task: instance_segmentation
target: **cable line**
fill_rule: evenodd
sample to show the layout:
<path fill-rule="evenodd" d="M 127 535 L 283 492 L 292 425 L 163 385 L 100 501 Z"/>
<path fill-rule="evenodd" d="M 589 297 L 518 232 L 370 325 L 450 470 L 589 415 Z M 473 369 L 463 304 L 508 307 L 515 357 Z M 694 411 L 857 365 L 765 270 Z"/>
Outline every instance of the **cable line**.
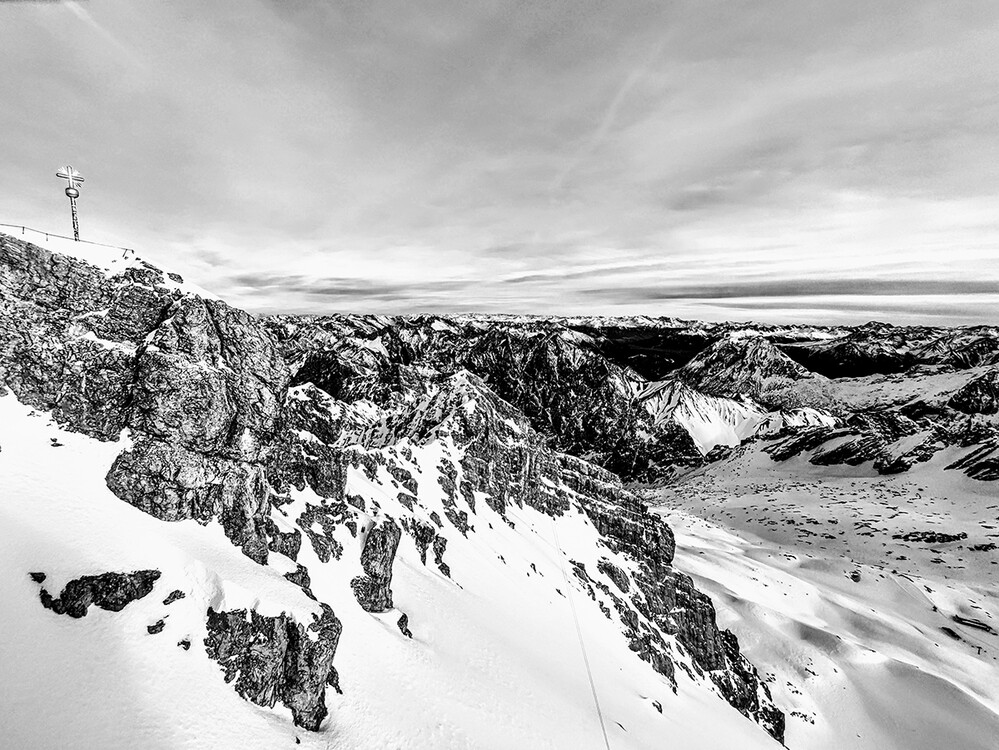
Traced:
<path fill-rule="evenodd" d="M 554 541 L 567 591 L 566 597 L 569 602 L 575 626 L 577 636 L 593 699 L 596 712 L 600 725 L 606 750 L 610 750 L 610 745 L 591 669 L 571 591 L 572 587 L 567 575 L 564 563 L 564 556 L 559 541 L 554 517 L 549 516 L 551 523 Z"/>

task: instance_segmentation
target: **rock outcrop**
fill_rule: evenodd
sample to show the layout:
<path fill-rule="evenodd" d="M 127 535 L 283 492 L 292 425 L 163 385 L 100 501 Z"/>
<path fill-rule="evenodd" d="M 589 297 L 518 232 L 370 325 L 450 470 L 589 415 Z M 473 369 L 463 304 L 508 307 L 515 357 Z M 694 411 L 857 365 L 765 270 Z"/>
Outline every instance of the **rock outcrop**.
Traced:
<path fill-rule="evenodd" d="M 948 405 L 963 413 L 989 415 L 999 413 L 999 367 L 987 370 L 963 386 L 950 397 Z"/>
<path fill-rule="evenodd" d="M 105 440 L 117 439 L 124 427 L 131 429 L 135 446 L 121 455 L 109 472 L 108 485 L 119 497 L 164 520 L 195 519 L 202 523 L 218 518 L 232 541 L 260 562 L 267 557 L 268 504 L 264 468 L 278 431 L 289 373 L 277 346 L 254 318 L 219 301 L 184 294 L 172 277 L 136 259 L 115 273 L 0 234 L 0 379 L 21 401 L 50 411 L 62 427 Z"/>
<path fill-rule="evenodd" d="M 351 582 L 351 586 L 358 601 L 364 610 L 370 612 L 385 612 L 393 608 L 391 585 L 393 563 L 401 536 L 401 528 L 390 518 L 375 525 L 367 532 L 361 554 L 361 564 L 365 575 L 355 577 Z"/>
<path fill-rule="evenodd" d="M 325 690 L 327 686 L 337 686 L 337 674 L 332 662 L 343 626 L 328 606 L 323 605 L 323 613 L 306 627 L 285 614 L 271 617 L 243 609 L 218 612 L 209 608 L 207 615 L 206 651 L 222 668 L 226 682 L 234 682 L 234 688 L 239 695 L 261 706 L 272 707 L 280 702 L 290 709 L 295 723 L 307 729 L 318 730 L 327 713 Z"/>
<path fill-rule="evenodd" d="M 58 614 L 64 614 L 74 618 L 83 618 L 91 605 L 108 611 L 119 612 L 132 602 L 148 595 L 161 575 L 159 570 L 141 570 L 129 573 L 109 572 L 97 575 L 83 576 L 67 583 L 58 597 L 53 598 L 44 587 L 40 592 L 40 599 L 43 606 Z M 44 575 L 32 574 L 35 581 L 44 580 Z"/>

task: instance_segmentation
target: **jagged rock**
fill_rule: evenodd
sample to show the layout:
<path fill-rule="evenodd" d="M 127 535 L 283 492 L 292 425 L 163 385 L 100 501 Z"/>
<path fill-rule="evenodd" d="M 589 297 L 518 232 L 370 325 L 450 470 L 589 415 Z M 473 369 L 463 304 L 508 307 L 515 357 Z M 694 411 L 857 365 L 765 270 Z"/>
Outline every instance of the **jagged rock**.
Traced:
<path fill-rule="evenodd" d="M 790 358 L 763 336 L 727 336 L 714 343 L 674 373 L 674 377 L 708 395 L 733 398 L 745 395 L 771 408 L 827 407 L 834 402 L 825 379 L 810 371 Z"/>
<path fill-rule="evenodd" d="M 169 605 L 178 600 L 185 598 L 186 594 L 182 591 L 178 589 L 176 589 L 169 594 L 163 601 L 163 605 Z"/>
<path fill-rule="evenodd" d="M 267 506 L 261 473 L 280 428 L 281 408 L 290 375 L 276 343 L 255 318 L 224 303 L 183 294 L 160 270 L 137 261 L 114 276 L 84 262 L 3 235 L 0 241 L 0 377 L 22 402 L 50 410 L 62 426 L 103 440 L 116 439 L 127 425 L 133 432 L 135 447 L 118 459 L 108 476 L 109 487 L 122 499 L 166 520 L 219 518 L 231 539 L 257 561 L 267 559 Z"/>
<path fill-rule="evenodd" d="M 130 450 L 122 452 L 109 470 L 106 480 L 109 488 L 120 498 L 162 520 L 171 521 L 193 519 L 204 525 L 215 518 L 220 521 L 229 539 L 249 556 L 259 562 L 265 562 L 267 558 L 269 519 L 269 493 L 263 467 L 255 464 L 208 456 L 186 449 L 180 445 L 147 438 L 138 438 Z"/>
<path fill-rule="evenodd" d="M 270 533 L 270 539 L 269 548 L 271 552 L 282 554 L 292 560 L 296 560 L 301 550 L 302 536 L 300 529 L 294 529 L 288 532 L 281 532 L 275 526 Z"/>
<path fill-rule="evenodd" d="M 163 631 L 165 626 L 165 622 L 162 618 L 155 623 L 147 626 L 147 631 L 149 635 L 157 634 Z"/>
<path fill-rule="evenodd" d="M 343 549 L 342 544 L 333 537 L 335 530 L 341 525 L 345 525 L 353 518 L 353 514 L 348 508 L 347 504 L 342 502 L 337 502 L 317 506 L 307 502 L 305 510 L 296 521 L 299 527 L 304 530 L 318 558 L 323 562 L 328 562 L 332 559 L 340 559 Z"/>
<path fill-rule="evenodd" d="M 630 589 L 630 583 L 625 572 L 603 557 L 598 563 L 598 570 L 602 573 L 608 576 L 622 593 L 627 594 Z"/>
<path fill-rule="evenodd" d="M 970 414 L 996 414 L 999 410 L 999 368 L 994 368 L 973 379 L 952 395 L 947 404 L 962 412 Z"/>
<path fill-rule="evenodd" d="M 965 539 L 969 536 L 965 532 L 951 533 L 928 531 L 914 531 L 903 534 L 895 534 L 892 538 L 910 542 L 931 543 L 935 544 L 948 543 Z"/>
<path fill-rule="evenodd" d="M 365 574 L 354 578 L 351 583 L 355 596 L 362 608 L 369 612 L 385 612 L 393 607 L 391 590 L 392 566 L 401 536 L 401 529 L 393 519 L 389 518 L 376 524 L 368 531 L 361 553 L 361 564 Z"/>
<path fill-rule="evenodd" d="M 305 566 L 298 564 L 295 571 L 286 573 L 285 572 L 284 577 L 291 582 L 300 587 L 310 599 L 317 600 L 311 589 L 311 579 L 308 570 Z"/>
<path fill-rule="evenodd" d="M 915 364 L 916 358 L 912 352 L 906 350 L 903 345 L 907 337 L 906 330 L 878 322 L 872 322 L 857 328 L 840 338 L 784 347 L 785 353 L 812 371 L 831 378 L 860 377 L 876 374 L 901 372 Z"/>
<path fill-rule="evenodd" d="M 347 456 L 341 451 L 317 440 L 304 439 L 301 435 L 299 423 L 293 413 L 286 425 L 286 431 L 272 450 L 267 468 L 267 477 L 278 492 L 286 492 L 289 485 L 301 490 L 308 485 L 320 497 L 334 501 L 344 501 L 345 495 Z M 294 399 L 293 403 L 300 403 L 300 399 Z"/>
<path fill-rule="evenodd" d="M 51 411 L 60 426 L 104 440 L 116 439 L 128 421 L 137 349 L 180 292 L 160 286 L 164 275 L 151 267 L 132 267 L 110 278 L 103 270 L 6 235 L 0 235 L 0 379 L 26 404 Z"/>
<path fill-rule="evenodd" d="M 403 613 L 400 617 L 397 622 L 397 626 L 402 634 L 411 639 L 414 637 L 408 626 L 409 619 L 407 614 Z"/>
<path fill-rule="evenodd" d="M 967 618 L 960 615 L 954 614 L 951 618 L 954 622 L 992 634 L 996 633 L 994 628 L 981 620 L 973 618 Z"/>
<path fill-rule="evenodd" d="M 845 420 L 842 427 L 823 426 L 806 429 L 800 433 L 779 439 L 764 449 L 775 461 L 783 461 L 806 452 L 815 451 L 808 461 L 816 465 L 834 465 L 843 464 L 855 466 L 868 462 L 881 474 L 893 474 L 906 471 L 917 463 L 928 461 L 949 443 L 946 433 L 930 424 L 924 416 L 917 420 L 909 417 L 901 410 L 886 410 L 855 412 Z M 822 448 L 823 444 L 837 441 L 831 448 Z"/>
<path fill-rule="evenodd" d="M 446 551 L 447 539 L 441 535 L 437 535 L 433 541 L 433 547 L 435 563 L 443 575 L 447 577 L 451 576 L 450 568 L 448 564 L 444 562 L 443 557 Z"/>
<path fill-rule="evenodd" d="M 946 467 L 948 469 L 962 469 L 969 477 L 984 481 L 992 481 L 999 480 L 999 438 L 993 438 L 963 456 Z"/>
<path fill-rule="evenodd" d="M 322 605 L 322 611 L 307 628 L 286 614 L 270 617 L 261 615 L 254 610 L 208 611 L 205 645 L 208 656 L 219 663 L 223 670 L 226 682 L 235 682 L 234 688 L 240 696 L 261 706 L 272 707 L 279 701 L 291 710 L 295 724 L 316 731 L 327 714 L 324 689 L 336 679 L 332 663 L 343 626 L 327 605 Z"/>
<path fill-rule="evenodd" d="M 161 576 L 160 570 L 142 570 L 129 573 L 109 572 L 94 576 L 85 576 L 72 580 L 66 584 L 58 598 L 54 598 L 43 588 L 40 593 L 41 604 L 57 614 L 64 614 L 74 618 L 84 617 L 87 613 L 89 606 L 93 605 L 105 610 L 118 612 L 133 601 L 143 598 L 151 592 L 155 583 Z"/>
<path fill-rule="evenodd" d="M 166 319 L 153 331 L 139 355 L 132 426 L 143 433 L 179 444 L 192 451 L 241 461 L 262 462 L 264 447 L 276 437 L 281 410 L 290 375 L 279 351 L 261 325 L 254 318 L 219 301 L 184 296 L 169 308 Z"/>

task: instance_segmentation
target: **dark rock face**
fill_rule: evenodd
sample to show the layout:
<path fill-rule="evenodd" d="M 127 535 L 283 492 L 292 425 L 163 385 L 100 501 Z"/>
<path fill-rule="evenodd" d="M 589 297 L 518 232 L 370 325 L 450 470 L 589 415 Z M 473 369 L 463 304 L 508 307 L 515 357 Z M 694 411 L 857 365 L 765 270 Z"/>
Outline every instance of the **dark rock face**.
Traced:
<path fill-rule="evenodd" d="M 430 318 L 394 319 L 356 317 L 278 318 L 268 321 L 269 328 L 284 346 L 288 361 L 306 362 L 293 378 L 297 384 L 309 381 L 334 397 L 350 401 L 365 398 L 386 406 L 402 393 L 423 392 L 428 380 L 452 376 L 464 370 L 475 375 L 494 399 L 498 395 L 559 451 L 579 456 L 628 478 L 649 479 L 671 465 L 701 459 L 687 432 L 654 426 L 637 398 L 636 386 L 641 377 L 601 355 L 593 341 L 562 326 L 541 321 L 529 324 L 485 326 Z"/>
<path fill-rule="evenodd" d="M 143 598 L 151 592 L 155 583 L 161 576 L 160 570 L 142 570 L 129 573 L 110 572 L 94 576 L 85 576 L 69 581 L 58 598 L 54 598 L 43 588 L 40 593 L 41 604 L 57 614 L 64 614 L 74 618 L 80 618 L 86 616 L 89 606 L 93 605 L 105 610 L 116 612 L 120 611 L 131 602 Z"/>
<path fill-rule="evenodd" d="M 675 373 L 676 378 L 708 395 L 732 397 L 745 394 L 765 404 L 777 407 L 794 407 L 805 405 L 785 395 L 784 391 L 797 381 L 814 378 L 814 374 L 791 359 L 764 337 L 751 336 L 747 337 L 721 339 L 700 353 Z"/>
<path fill-rule="evenodd" d="M 952 533 L 929 531 L 915 531 L 902 534 L 893 535 L 893 539 L 900 539 L 905 541 L 938 544 L 959 541 L 967 538 L 967 533 L 963 532 Z"/>
<path fill-rule="evenodd" d="M 369 530 L 362 549 L 361 562 L 365 575 L 354 578 L 351 583 L 355 596 L 362 608 L 369 612 L 385 612 L 393 607 L 391 590 L 392 566 L 401 536 L 401 529 L 392 518 L 388 518 L 383 522 L 375 525 Z"/>
<path fill-rule="evenodd" d="M 397 626 L 402 634 L 411 639 L 414 637 L 408 626 L 409 622 L 408 614 L 407 616 L 404 612 L 400 617 L 397 622 Z"/>
<path fill-rule="evenodd" d="M 607 358 L 622 367 L 631 367 L 648 381 L 661 380 L 669 373 L 685 365 L 699 353 L 718 340 L 719 333 L 711 330 L 695 330 L 681 321 L 666 319 L 656 325 L 641 323 L 628 326 L 610 324 L 605 326 L 570 324 L 570 328 L 585 334 L 593 339 L 598 350 Z"/>
<path fill-rule="evenodd" d="M 102 270 L 5 235 L 0 235 L 0 378 L 23 403 L 51 411 L 55 419 L 67 429 L 83 432 L 103 440 L 116 439 L 128 421 L 136 353 L 146 334 L 153 329 L 180 293 L 162 287 L 166 277 L 152 266 L 136 265 L 109 280 Z"/>
<path fill-rule="evenodd" d="M 122 499 L 163 520 L 195 519 L 202 523 L 219 518 L 230 539 L 250 557 L 263 563 L 267 559 L 270 500 L 264 473 L 271 446 L 278 434 L 281 407 L 289 375 L 271 340 L 253 318 L 220 302 L 184 297 L 169 308 L 167 318 L 151 333 L 138 356 L 130 425 L 138 436 L 132 449 L 121 454 L 107 475 L 108 486 Z"/>
<path fill-rule="evenodd" d="M 265 563 L 267 556 L 267 516 L 269 512 L 269 496 L 262 466 L 212 457 L 190 451 L 180 446 L 149 439 L 140 439 L 128 450 L 119 455 L 107 475 L 107 486 L 121 499 L 162 520 L 171 521 L 190 519 L 206 524 L 214 518 L 220 520 L 230 540 L 252 558 Z"/>
<path fill-rule="evenodd" d="M 607 470 L 579 458 L 555 452 L 517 408 L 496 396 L 486 378 L 460 371 L 410 391 L 396 403 L 390 400 L 377 430 L 353 432 L 351 436 L 372 448 L 405 439 L 415 446 L 446 437 L 459 449 L 454 463 L 437 466 L 438 484 L 443 491 L 446 521 L 430 514 L 437 526 L 404 517 L 401 526 L 412 537 L 424 563 L 432 546 L 438 566 L 446 576 L 451 572 L 442 561 L 447 529 L 473 537 L 472 518 L 462 507 L 475 511 L 475 494 L 484 493 L 486 503 L 504 518 L 510 506 L 528 506 L 556 518 L 576 507 L 585 513 L 610 549 L 634 559 L 642 572 L 632 580 L 620 567 L 597 566 L 601 577 L 593 578 L 582 568 L 575 573 L 592 598 L 598 590 L 610 599 L 631 648 L 656 671 L 673 681 L 677 655 L 666 638 L 672 634 L 702 674 L 711 679 L 730 703 L 781 737 L 783 715 L 774 705 L 755 670 L 739 652 L 736 640 L 717 628 L 711 601 L 694 589 L 691 580 L 673 569 L 674 539 L 668 526 L 621 486 L 619 479 Z M 361 559 L 367 573 L 351 582 L 359 602 L 368 611 L 383 611 L 392 605 L 386 581 L 397 540 L 395 530 L 387 538 L 376 525 L 367 537 Z M 381 467 L 399 484 L 408 482 L 405 472 L 393 470 L 389 460 L 374 452 L 348 459 L 372 481 Z M 339 419 L 337 410 L 326 407 L 315 410 L 300 402 L 295 409 L 310 416 L 310 433 L 329 439 L 336 433 L 322 419 Z M 329 396 L 298 390 L 299 397 L 324 401 Z M 357 376 L 351 388 L 361 390 Z M 555 378 L 554 370 L 544 377 Z"/>
<path fill-rule="evenodd" d="M 918 361 L 912 353 L 892 345 L 892 338 L 898 335 L 895 327 L 880 323 L 869 323 L 839 339 L 819 343 L 785 347 L 784 351 L 793 359 L 799 362 L 812 371 L 831 378 L 856 377 L 903 372 Z"/>
<path fill-rule="evenodd" d="M 999 367 L 987 371 L 964 386 L 953 395 L 948 402 L 951 407 L 967 414 L 980 414 L 989 415 L 999 413 Z"/>
<path fill-rule="evenodd" d="M 255 560 L 266 560 L 268 498 L 263 477 L 271 445 L 279 431 L 282 404 L 289 379 L 288 369 L 272 339 L 255 319 L 218 301 L 182 295 L 160 270 L 138 261 L 115 276 L 87 264 L 0 234 L 0 378 L 24 403 L 50 410 L 62 426 L 103 440 L 116 439 L 125 426 L 133 430 L 134 447 L 120 456 L 108 474 L 108 485 L 120 498 L 164 520 L 195 519 L 203 523 L 218 517 L 230 538 Z"/>
<path fill-rule="evenodd" d="M 960 469 L 970 477 L 983 481 L 994 481 L 999 480 L 999 438 L 992 438 L 945 468 L 950 469 Z"/>
<path fill-rule="evenodd" d="M 154 330 L 138 358 L 132 427 L 154 439 L 176 443 L 193 452 L 237 461 L 262 462 L 265 446 L 277 436 L 282 402 L 290 376 L 274 342 L 254 318 L 219 301 L 184 296 L 169 308 L 166 319 Z"/>
<path fill-rule="evenodd" d="M 853 378 L 907 372 L 920 365 L 939 365 L 959 369 L 999 363 L 999 331 L 993 326 L 981 326 L 953 329 L 919 326 L 897 326 L 876 322 L 872 322 L 847 331 L 837 338 L 808 342 L 789 342 L 781 347 L 793 359 L 814 372 L 833 378 Z"/>
<path fill-rule="evenodd" d="M 240 696 L 261 706 L 272 707 L 279 701 L 291 710 L 295 724 L 316 731 L 327 714 L 325 699 L 325 687 L 335 684 L 335 672 L 332 663 L 342 628 L 341 624 L 328 606 L 322 604 L 322 612 L 307 628 L 284 614 L 273 617 L 262 616 L 255 611 L 237 610 L 219 613 L 209 608 L 207 616 L 206 652 L 223 669 L 226 682 L 235 682 L 234 688 Z"/>

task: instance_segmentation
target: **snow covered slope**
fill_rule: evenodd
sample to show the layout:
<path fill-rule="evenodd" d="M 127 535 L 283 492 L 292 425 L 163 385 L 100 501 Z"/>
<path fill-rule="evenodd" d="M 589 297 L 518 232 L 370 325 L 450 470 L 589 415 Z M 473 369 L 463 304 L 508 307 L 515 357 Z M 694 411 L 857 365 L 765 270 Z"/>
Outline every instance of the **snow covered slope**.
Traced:
<path fill-rule="evenodd" d="M 737 399 L 709 395 L 698 391 L 677 378 L 651 384 L 639 394 L 639 399 L 657 427 L 673 422 L 688 432 L 701 452 L 706 454 L 716 446 L 738 446 L 744 441 L 757 435 L 768 435 L 817 427 L 834 427 L 837 423 L 836 418 L 823 411 L 806 407 L 773 411 L 768 411 L 746 395 Z"/>
<path fill-rule="evenodd" d="M 374 615 L 360 609 L 348 584 L 358 565 L 361 541 L 342 534 L 347 549 L 340 564 L 326 568 L 306 545 L 301 558 L 313 574 L 312 591 L 336 610 L 344 629 L 336 659 L 343 694 L 329 696 L 330 718 L 320 734 L 294 727 L 286 708 L 262 709 L 237 697 L 204 651 L 206 609 L 250 608 L 271 616 L 285 611 L 306 622 L 319 607 L 281 574 L 295 565 L 277 554 L 267 567 L 254 563 L 229 542 L 219 524 L 165 523 L 119 500 L 106 488 L 103 475 L 123 446 L 60 430 L 47 415 L 22 406 L 10 394 L 0 399 L 0 522 L 5 531 L 0 557 L 5 636 L 0 645 L 4 674 L 0 687 L 5 747 L 45 748 L 221 747 L 265 748 L 301 746 L 321 748 L 598 747 L 603 745 L 567 595 L 572 595 L 613 748 L 656 748 L 666 736 L 686 747 L 772 747 L 776 744 L 759 728 L 680 672 L 678 693 L 626 646 L 615 626 L 591 603 L 578 580 L 562 577 L 570 557 L 596 575 L 599 557 L 610 556 L 590 523 L 577 513 L 556 522 L 526 506 L 506 513 L 513 527 L 483 503 L 473 541 L 454 534 L 447 549 L 452 578 L 421 562 L 413 540 L 402 543 L 393 572 L 394 609 Z M 43 610 L 29 572 L 46 572 L 45 588 L 56 591 L 79 574 L 152 568 L 163 572 L 152 593 L 117 613 L 95 610 L 79 621 Z M 403 516 L 389 494 L 357 474 L 347 486 Z M 421 487 L 420 501 L 441 511 L 441 487 Z M 405 610 L 414 638 L 403 637 L 395 622 Z M 162 601 L 175 589 L 186 597 L 166 606 Z M 164 619 L 164 631 L 150 635 L 146 628 Z M 316 497 L 295 491 L 299 505 Z"/>

